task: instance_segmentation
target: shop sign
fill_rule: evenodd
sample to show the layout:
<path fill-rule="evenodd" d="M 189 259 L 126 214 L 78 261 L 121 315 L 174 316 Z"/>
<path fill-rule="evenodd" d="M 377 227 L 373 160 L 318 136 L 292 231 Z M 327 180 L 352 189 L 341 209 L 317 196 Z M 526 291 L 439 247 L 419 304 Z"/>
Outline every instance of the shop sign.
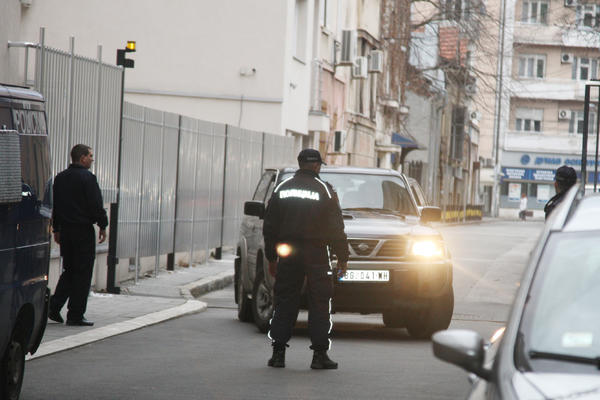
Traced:
<path fill-rule="evenodd" d="M 519 201 L 521 196 L 521 184 L 519 183 L 509 183 L 508 190 L 508 200 L 511 201 Z"/>
<path fill-rule="evenodd" d="M 554 182 L 555 170 L 538 169 L 522 168 L 518 168 L 502 167 L 502 180 L 526 180 L 531 181 L 550 182 Z"/>

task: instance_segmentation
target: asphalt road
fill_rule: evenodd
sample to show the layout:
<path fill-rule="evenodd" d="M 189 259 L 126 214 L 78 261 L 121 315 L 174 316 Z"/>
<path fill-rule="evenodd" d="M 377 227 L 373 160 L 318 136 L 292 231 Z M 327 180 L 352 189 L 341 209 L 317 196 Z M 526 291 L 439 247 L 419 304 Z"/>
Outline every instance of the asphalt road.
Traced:
<path fill-rule="evenodd" d="M 171 321 L 65 352 L 27 362 L 22 399 L 376 399 L 449 399 L 464 398 L 469 389 L 466 373 L 433 358 L 430 342 L 411 340 L 404 329 L 385 329 L 379 315 L 367 316 L 340 314 L 334 316 L 334 340 L 330 356 L 340 363 L 340 369 L 332 371 L 313 371 L 309 369 L 311 357 L 306 329 L 306 316 L 302 315 L 288 350 L 285 370 L 265 367 L 270 354 L 270 347 L 265 336 L 257 332 L 253 325 L 237 322 L 232 288 L 230 287 L 203 297 L 210 307 L 206 312 Z M 490 224 L 448 227 L 441 229 L 453 254 L 455 266 L 456 309 L 451 328 L 473 329 L 488 337 L 502 325 L 529 252 L 542 227 L 542 223 L 500 222 Z"/>

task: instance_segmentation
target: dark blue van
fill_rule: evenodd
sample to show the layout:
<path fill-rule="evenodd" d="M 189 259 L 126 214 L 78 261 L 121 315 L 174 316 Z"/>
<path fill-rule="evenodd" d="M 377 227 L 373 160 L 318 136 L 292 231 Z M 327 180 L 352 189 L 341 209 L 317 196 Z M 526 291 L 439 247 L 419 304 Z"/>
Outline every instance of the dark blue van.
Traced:
<path fill-rule="evenodd" d="M 48 281 L 50 246 L 51 191 L 52 179 L 44 99 L 40 94 L 29 89 L 0 84 L 0 358 L 0 399 L 18 399 L 22 383 L 26 353 L 35 353 L 39 346 L 46 326 L 49 294 Z"/>

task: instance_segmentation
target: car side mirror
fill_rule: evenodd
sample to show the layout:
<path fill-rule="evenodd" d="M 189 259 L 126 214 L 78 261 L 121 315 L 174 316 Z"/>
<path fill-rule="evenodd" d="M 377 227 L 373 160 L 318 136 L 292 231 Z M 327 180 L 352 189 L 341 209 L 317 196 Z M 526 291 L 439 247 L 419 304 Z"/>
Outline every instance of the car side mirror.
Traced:
<path fill-rule="evenodd" d="M 424 206 L 421 211 L 421 221 L 425 223 L 430 222 L 437 222 L 441 220 L 441 210 L 439 207 L 425 206 Z"/>
<path fill-rule="evenodd" d="M 255 216 L 261 219 L 263 219 L 265 211 L 265 206 L 263 202 L 257 201 L 248 201 L 244 203 L 244 214 L 247 215 L 251 216 Z"/>
<path fill-rule="evenodd" d="M 467 330 L 447 330 L 435 333 L 432 338 L 434 356 L 442 360 L 460 367 L 486 380 L 490 380 L 492 372 L 484 367 L 485 351 L 485 341 L 478 332 Z"/>

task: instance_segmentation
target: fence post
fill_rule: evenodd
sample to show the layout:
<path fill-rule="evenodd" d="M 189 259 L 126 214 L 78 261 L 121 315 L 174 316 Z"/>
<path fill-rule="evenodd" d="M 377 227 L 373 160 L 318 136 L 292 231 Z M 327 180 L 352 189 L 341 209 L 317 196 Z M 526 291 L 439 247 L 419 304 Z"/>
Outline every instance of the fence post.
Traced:
<path fill-rule="evenodd" d="M 198 129 L 198 125 L 196 125 L 197 129 L 196 130 L 196 155 L 194 161 L 194 186 L 192 206 L 192 213 L 190 234 L 191 238 L 190 247 L 190 255 L 189 266 L 191 267 L 193 263 L 194 247 L 195 213 L 196 206 L 197 188 L 197 177 L 198 173 L 197 169 L 199 141 L 199 137 L 200 135 Z"/>
<path fill-rule="evenodd" d="M 97 89 L 96 120 L 95 129 L 94 148 L 97 154 L 98 151 L 99 141 L 100 118 L 101 104 L 101 100 L 102 66 L 102 45 L 98 45 L 97 50 Z M 97 174 L 97 162 L 94 165 L 94 173 Z"/>
<path fill-rule="evenodd" d="M 73 102 L 74 80 L 74 43 L 75 39 L 72 35 L 69 40 L 70 45 L 69 46 L 70 59 L 69 70 L 69 79 L 67 103 L 68 108 L 67 129 L 67 142 L 66 144 L 69 149 L 72 145 L 71 141 L 72 139 Z M 70 163 L 69 156 L 69 152 L 67 150 L 67 167 Z"/>
<path fill-rule="evenodd" d="M 156 278 L 159 272 L 160 250 L 162 227 L 162 209 L 163 187 L 163 170 L 164 150 L 165 122 L 165 113 L 164 111 L 160 114 L 162 115 L 161 130 L 161 143 L 160 166 L 159 196 L 158 199 L 158 224 L 156 246 L 155 273 Z"/>
<path fill-rule="evenodd" d="M 176 228 L 178 216 L 177 214 L 178 210 L 177 203 L 177 195 L 179 187 L 179 162 L 180 160 L 179 151 L 181 140 L 181 136 L 182 116 L 178 114 L 178 131 L 177 135 L 176 156 L 176 164 L 175 171 L 176 169 L 175 186 L 175 197 L 173 231 L 173 240 L 172 251 L 167 256 L 167 271 L 174 271 L 174 257 L 176 250 L 176 232 L 177 232 Z"/>
<path fill-rule="evenodd" d="M 224 154 L 223 175 L 223 180 L 222 203 L 221 227 L 220 238 L 220 246 L 215 249 L 215 259 L 221 260 L 222 254 L 223 240 L 225 224 L 225 210 L 226 186 L 227 166 L 227 162 L 228 144 L 229 140 L 228 137 L 229 125 L 226 125 L 225 128 Z"/>
<path fill-rule="evenodd" d="M 210 242 L 210 230 L 211 222 L 212 200 L 213 172 L 213 164 L 215 141 L 215 123 L 211 123 L 211 136 L 210 134 L 211 142 L 211 159 L 209 171 L 208 199 L 207 216 L 206 238 L 205 247 L 206 257 L 208 261 L 210 250 L 209 244 Z"/>
<path fill-rule="evenodd" d="M 45 47 L 45 28 L 41 26 L 39 37 L 39 60 L 36 60 L 36 80 L 37 90 L 42 94 L 46 95 L 45 91 L 43 87 L 44 83 L 44 79 Z"/>
<path fill-rule="evenodd" d="M 146 108 L 144 107 L 143 119 L 142 140 L 141 150 L 142 157 L 140 165 L 140 185 L 138 205 L 138 224 L 136 244 L 136 254 L 135 277 L 135 284 L 139 283 L 138 282 L 138 278 L 140 266 L 140 243 L 142 223 L 141 219 L 142 217 L 142 206 L 143 204 L 142 197 L 144 185 L 144 171 L 145 149 L 146 121 Z"/>

